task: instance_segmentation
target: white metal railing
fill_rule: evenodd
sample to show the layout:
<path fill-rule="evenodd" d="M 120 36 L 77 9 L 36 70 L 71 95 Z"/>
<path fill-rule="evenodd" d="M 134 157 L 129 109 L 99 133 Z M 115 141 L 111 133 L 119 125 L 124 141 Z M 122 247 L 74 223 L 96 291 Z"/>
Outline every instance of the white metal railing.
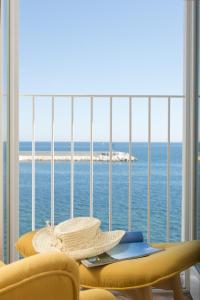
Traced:
<path fill-rule="evenodd" d="M 54 133 L 55 129 L 54 114 L 54 96 L 52 96 L 51 103 L 51 109 L 52 113 L 51 124 L 52 125 L 51 128 L 51 224 L 54 225 L 54 192 Z"/>
<path fill-rule="evenodd" d="M 32 96 L 32 229 L 35 230 L 35 96 Z"/>
<path fill-rule="evenodd" d="M 131 160 L 132 154 L 132 99 L 133 98 L 129 97 L 129 176 L 129 181 L 128 198 L 128 208 L 129 206 L 128 215 L 128 230 L 131 231 L 131 208 L 132 190 L 132 179 L 131 181 L 132 175 L 132 158 Z"/>
<path fill-rule="evenodd" d="M 90 216 L 93 216 L 93 175 L 94 177 L 93 170 L 93 97 L 91 97 L 90 100 Z"/>
<path fill-rule="evenodd" d="M 168 123 L 167 146 L 167 189 L 166 202 L 167 206 L 167 210 L 166 231 L 166 240 L 169 241 L 170 239 L 170 139 L 171 133 L 170 135 L 171 125 L 171 117 L 170 119 L 171 113 L 171 100 L 169 96 L 168 98 Z"/>
<path fill-rule="evenodd" d="M 151 231 L 151 97 L 148 97 L 148 214 L 147 231 L 147 240 L 150 241 Z"/>
<path fill-rule="evenodd" d="M 70 180 L 70 214 L 72 218 L 74 215 L 74 137 L 74 104 L 77 98 L 81 99 L 86 98 L 90 100 L 90 180 L 90 201 L 89 206 L 90 216 L 93 216 L 93 178 L 94 174 L 93 165 L 93 156 L 94 152 L 93 147 L 93 121 L 94 116 L 93 109 L 94 102 L 96 98 L 106 98 L 109 102 L 109 199 L 108 203 L 109 219 L 109 230 L 113 229 L 112 228 L 112 163 L 113 151 L 112 147 L 113 141 L 113 98 L 125 98 L 128 102 L 129 112 L 128 116 L 129 132 L 129 138 L 128 145 L 129 143 L 128 182 L 128 228 L 130 231 L 132 222 L 131 217 L 132 206 L 131 208 L 132 196 L 132 150 L 132 136 L 133 130 L 132 125 L 132 104 L 135 98 L 145 98 L 148 103 L 148 180 L 147 219 L 147 240 L 151 241 L 151 130 L 152 120 L 151 105 L 152 99 L 159 98 L 167 101 L 167 163 L 166 186 L 166 240 L 169 241 L 170 237 L 170 152 L 171 134 L 170 130 L 171 124 L 171 101 L 174 99 L 182 99 L 185 97 L 178 95 L 63 95 L 48 95 L 50 94 L 43 95 L 37 94 L 33 95 L 29 94 L 24 94 L 20 97 L 30 97 L 32 100 L 32 229 L 35 230 L 35 158 L 36 154 L 35 145 L 36 141 L 35 130 L 35 102 L 38 97 L 42 99 L 49 96 L 51 100 L 51 178 L 51 223 L 54 224 L 54 159 L 55 151 L 54 147 L 55 129 L 55 117 L 54 115 L 56 98 L 68 98 L 71 102 L 71 138 L 70 145 L 71 143 Z"/>
<path fill-rule="evenodd" d="M 70 214 L 72 219 L 74 215 L 74 98 L 72 95 L 71 100 L 71 173 L 70 171 L 71 176 L 70 181 L 71 185 L 70 190 Z"/>
<path fill-rule="evenodd" d="M 112 228 L 112 137 L 112 131 L 113 116 L 112 101 L 112 97 L 110 97 L 110 127 L 109 148 L 110 155 L 109 170 L 109 230 L 113 229 Z"/>

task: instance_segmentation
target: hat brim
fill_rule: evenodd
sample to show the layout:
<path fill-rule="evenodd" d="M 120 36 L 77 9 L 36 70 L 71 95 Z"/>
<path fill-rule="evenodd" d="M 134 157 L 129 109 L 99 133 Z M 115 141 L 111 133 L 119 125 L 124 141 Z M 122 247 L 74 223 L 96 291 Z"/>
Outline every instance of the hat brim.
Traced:
<path fill-rule="evenodd" d="M 60 249 L 59 240 L 56 246 L 56 239 L 54 234 L 47 228 L 43 228 L 37 232 L 34 236 L 32 241 L 34 248 L 38 253 L 47 252 L 62 252 L 73 257 L 74 259 L 78 260 L 95 256 L 103 253 L 111 249 L 118 244 L 121 239 L 126 232 L 122 230 L 108 231 L 110 232 L 103 232 L 99 230 L 97 234 L 94 239 L 87 241 L 87 244 L 81 243 L 76 247 L 70 249 L 64 250 Z"/>

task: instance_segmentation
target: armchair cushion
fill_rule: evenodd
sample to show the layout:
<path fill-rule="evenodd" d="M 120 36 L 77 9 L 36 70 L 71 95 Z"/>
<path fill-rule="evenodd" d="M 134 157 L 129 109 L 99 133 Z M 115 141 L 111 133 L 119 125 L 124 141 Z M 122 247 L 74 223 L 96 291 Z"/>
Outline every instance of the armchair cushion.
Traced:
<path fill-rule="evenodd" d="M 140 288 L 154 285 L 178 274 L 196 263 L 200 261 L 200 241 L 192 241 L 173 244 L 154 244 L 154 246 L 165 249 L 166 250 L 143 258 L 122 261 L 112 264 L 95 268 L 86 268 L 81 264 L 79 268 L 80 274 L 80 284 L 82 287 L 89 288 L 99 287 L 103 288 L 120 290 L 134 288 Z"/>
<path fill-rule="evenodd" d="M 0 268 L 0 299 L 3 300 L 23 300 L 27 299 L 32 300 L 38 299 L 47 300 L 62 300 L 66 299 L 73 300 L 78 300 L 79 294 L 78 266 L 74 260 L 64 254 L 58 253 L 50 253 L 46 254 L 39 254 L 13 263 Z"/>

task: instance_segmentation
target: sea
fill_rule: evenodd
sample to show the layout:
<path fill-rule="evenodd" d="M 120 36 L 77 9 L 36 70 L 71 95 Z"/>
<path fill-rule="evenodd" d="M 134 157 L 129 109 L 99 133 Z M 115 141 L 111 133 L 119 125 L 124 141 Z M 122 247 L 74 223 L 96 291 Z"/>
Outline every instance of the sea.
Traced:
<path fill-rule="evenodd" d="M 153 143 L 151 145 L 150 210 L 150 234 L 152 242 L 162 242 L 166 241 L 167 200 L 167 143 Z M 139 230 L 143 232 L 145 238 L 147 237 L 148 201 L 148 143 L 144 142 L 134 142 L 132 145 L 132 155 L 137 158 L 132 163 L 132 175 L 131 226 L 132 230 Z M 170 192 L 169 196 L 170 208 L 170 241 L 180 241 L 181 237 L 181 211 L 182 189 L 182 143 L 171 143 L 170 148 Z M 128 198 L 129 166 L 128 162 L 112 162 L 112 229 L 121 229 L 128 230 Z M 51 165 L 50 161 L 36 161 L 35 176 L 35 213 L 36 229 L 45 226 L 45 222 L 51 218 L 51 208 L 50 204 L 51 194 Z M 108 230 L 109 220 L 109 162 L 94 162 L 93 205 L 94 216 L 101 220 L 101 226 L 102 230 Z M 55 161 L 54 195 L 55 207 L 55 224 L 70 218 L 70 161 Z M 90 162 L 78 161 L 74 163 L 74 216 L 89 216 L 90 189 Z M 31 230 L 32 192 L 32 162 L 20 161 L 20 235 Z M 125 142 L 113 142 L 112 147 L 113 151 L 128 152 L 129 144 Z M 70 151 L 70 142 L 55 142 L 55 152 Z M 94 151 L 103 152 L 109 151 L 109 142 L 94 142 Z M 90 147 L 90 142 L 75 142 L 75 151 L 80 152 L 89 151 Z M 36 151 L 50 151 L 51 147 L 51 142 L 36 142 Z M 20 151 L 31 151 L 32 147 L 32 142 L 20 142 Z"/>

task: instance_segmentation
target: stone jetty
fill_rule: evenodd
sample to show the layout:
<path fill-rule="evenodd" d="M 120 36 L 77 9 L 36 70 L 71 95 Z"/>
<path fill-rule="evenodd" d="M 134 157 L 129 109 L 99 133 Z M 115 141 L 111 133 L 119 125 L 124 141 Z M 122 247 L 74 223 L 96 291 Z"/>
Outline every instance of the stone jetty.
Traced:
<path fill-rule="evenodd" d="M 112 161 L 115 162 L 124 162 L 129 161 L 129 153 L 123 152 L 119 152 L 113 151 L 112 154 Z M 106 162 L 110 161 L 110 153 L 108 152 L 93 152 L 93 161 Z M 54 160 L 57 161 L 71 161 L 72 157 L 70 152 L 63 152 L 59 151 L 54 153 Z M 74 152 L 73 156 L 73 160 L 76 161 L 90 161 L 91 157 L 90 152 Z M 38 161 L 48 161 L 52 159 L 52 157 L 51 152 L 44 152 L 40 151 L 42 152 L 36 152 L 35 155 L 35 160 Z M 29 162 L 32 161 L 32 153 L 27 151 L 28 152 L 20 152 L 19 157 L 19 161 Z M 135 156 L 131 156 L 131 161 L 132 161 L 136 160 Z"/>

